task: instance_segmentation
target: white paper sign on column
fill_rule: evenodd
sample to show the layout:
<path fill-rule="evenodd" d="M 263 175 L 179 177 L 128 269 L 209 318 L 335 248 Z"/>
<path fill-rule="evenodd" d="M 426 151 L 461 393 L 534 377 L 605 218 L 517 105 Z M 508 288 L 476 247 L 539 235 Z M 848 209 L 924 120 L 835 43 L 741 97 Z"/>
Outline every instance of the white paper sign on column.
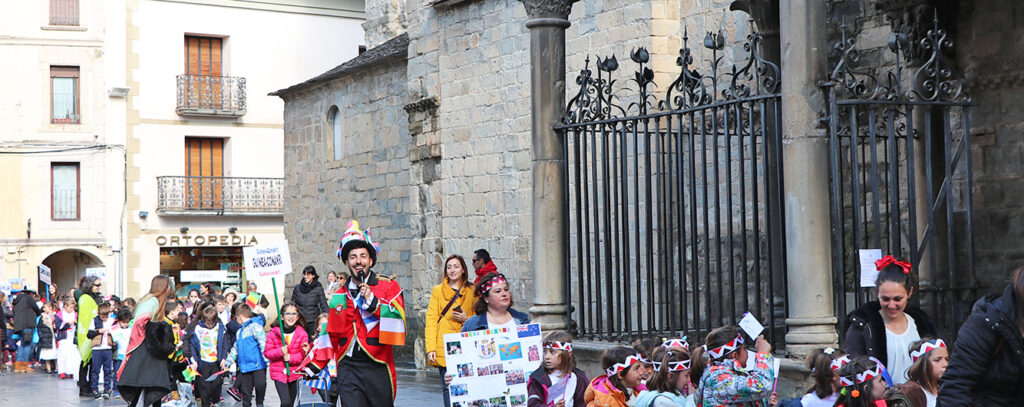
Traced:
<path fill-rule="evenodd" d="M 45 265 L 41 264 L 38 266 L 39 276 L 38 280 L 48 285 L 52 284 L 51 279 L 51 269 Z"/>
<path fill-rule="evenodd" d="M 291 264 L 289 248 L 287 240 L 278 243 L 256 246 L 243 247 L 243 253 L 245 270 L 249 279 L 260 278 L 272 278 L 281 277 L 291 272 Z"/>
<path fill-rule="evenodd" d="M 874 287 L 878 272 L 875 262 L 883 257 L 881 249 L 861 249 L 859 252 L 860 273 L 861 277 L 860 282 L 860 287 Z"/>

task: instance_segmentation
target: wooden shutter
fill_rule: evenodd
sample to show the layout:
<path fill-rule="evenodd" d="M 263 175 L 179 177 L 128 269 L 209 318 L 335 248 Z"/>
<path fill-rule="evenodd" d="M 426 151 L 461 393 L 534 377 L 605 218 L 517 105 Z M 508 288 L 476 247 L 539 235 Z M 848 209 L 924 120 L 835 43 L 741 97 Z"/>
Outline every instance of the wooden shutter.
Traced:
<path fill-rule="evenodd" d="M 188 178 L 187 183 L 188 187 L 187 196 L 188 207 L 198 209 L 220 209 L 224 207 L 223 152 L 224 139 L 215 138 L 197 138 L 189 137 L 185 139 L 186 143 L 185 165 Z"/>
<path fill-rule="evenodd" d="M 221 96 L 223 94 L 222 87 L 222 38 L 193 36 L 185 36 L 185 73 L 189 81 L 186 90 L 190 92 L 198 92 L 198 108 L 221 109 L 223 104 Z"/>

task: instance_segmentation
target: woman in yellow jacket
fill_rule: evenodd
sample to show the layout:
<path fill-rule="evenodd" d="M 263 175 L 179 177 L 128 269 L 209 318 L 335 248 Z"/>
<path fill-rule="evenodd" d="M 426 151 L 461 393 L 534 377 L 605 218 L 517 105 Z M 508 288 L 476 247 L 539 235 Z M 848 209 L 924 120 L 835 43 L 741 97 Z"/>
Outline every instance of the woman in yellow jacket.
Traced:
<path fill-rule="evenodd" d="M 468 280 L 468 271 L 463 257 L 458 255 L 451 255 L 446 259 L 442 283 L 435 286 L 432 291 L 426 317 L 425 341 L 428 363 L 438 367 L 442 381 L 444 405 L 448 407 L 450 399 L 448 386 L 444 382 L 444 377 L 447 371 L 445 363 L 445 352 L 443 336 L 446 334 L 460 332 L 464 323 L 470 316 L 474 315 L 473 306 L 475 300 L 474 287 Z"/>

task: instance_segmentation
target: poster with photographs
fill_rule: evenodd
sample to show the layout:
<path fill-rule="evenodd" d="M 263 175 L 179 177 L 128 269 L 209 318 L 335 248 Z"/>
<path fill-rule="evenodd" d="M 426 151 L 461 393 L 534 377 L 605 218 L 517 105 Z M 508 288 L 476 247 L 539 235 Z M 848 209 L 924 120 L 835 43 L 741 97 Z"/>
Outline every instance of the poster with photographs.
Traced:
<path fill-rule="evenodd" d="M 444 335 L 446 367 L 453 377 L 450 387 L 451 407 L 525 407 L 527 398 L 527 383 L 530 374 L 540 366 L 542 338 L 539 324 L 528 324 L 510 328 L 504 328 Z"/>

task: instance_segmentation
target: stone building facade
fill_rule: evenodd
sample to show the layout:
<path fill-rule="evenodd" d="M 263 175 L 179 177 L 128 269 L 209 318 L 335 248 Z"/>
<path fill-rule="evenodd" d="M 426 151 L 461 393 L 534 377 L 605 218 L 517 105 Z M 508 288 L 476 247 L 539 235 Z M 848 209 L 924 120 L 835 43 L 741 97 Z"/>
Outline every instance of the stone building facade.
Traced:
<path fill-rule="evenodd" d="M 296 264 L 312 264 L 321 270 L 346 271 L 334 255 L 344 224 L 355 218 L 383 244 L 377 272 L 396 276 L 405 290 L 409 313 L 409 344 L 400 351 L 422 364 L 422 330 L 431 287 L 440 281 L 443 259 L 454 253 L 470 258 L 474 249 L 488 248 L 499 270 L 510 277 L 515 307 L 524 311 L 534 305 L 536 276 L 548 271 L 535 270 L 532 189 L 530 30 L 523 25 L 530 17 L 520 0 L 382 0 L 367 2 L 367 53 L 317 77 L 274 93 L 285 100 L 285 229 Z M 975 163 L 975 233 L 978 240 L 977 267 L 992 277 L 986 287 L 997 287 L 1024 253 L 1010 246 L 1024 230 L 1019 221 L 1020 200 L 1013 197 L 1024 172 L 1013 155 L 1022 145 L 1015 137 L 1021 122 L 1013 117 L 1022 80 L 1011 68 L 1020 48 L 992 38 L 1020 38 L 1021 25 L 1009 16 L 1021 14 L 1020 6 L 1008 1 L 986 0 L 960 10 L 946 2 L 861 0 L 832 6 L 816 5 L 807 14 L 787 15 L 787 21 L 804 18 L 865 20 L 854 34 L 864 48 L 883 47 L 894 25 L 883 9 L 905 10 L 938 5 L 943 16 L 956 16 L 957 63 L 967 74 L 977 102 L 972 151 Z M 629 51 L 642 46 L 651 51 L 655 83 L 667 85 L 678 72 L 676 59 L 684 38 L 699 43 L 707 31 L 724 30 L 730 43 L 741 43 L 751 28 L 750 15 L 736 8 L 762 8 L 771 1 L 746 2 L 665 0 L 582 0 L 572 5 L 565 34 L 566 86 L 570 88 L 585 59 L 615 54 L 626 61 Z M 820 75 L 793 76 L 809 102 L 796 109 L 806 117 L 797 124 L 808 138 L 824 134 L 814 106 L 822 98 L 813 92 Z M 814 313 L 789 315 L 793 323 L 806 323 L 821 328 L 804 336 L 824 344 L 837 339 L 834 316 Z M 790 282 L 811 274 L 814 287 L 822 285 L 829 258 L 826 250 L 812 263 L 790 265 Z M 767 44 L 779 42 L 780 27 L 760 27 Z M 827 228 L 800 237 L 827 246 Z M 827 190 L 809 193 L 823 208 L 828 206 Z M 815 310 L 829 295 L 793 306 Z M 729 47 L 723 58 L 739 60 L 741 47 Z M 821 55 L 824 36 L 806 47 Z M 693 46 L 697 60 L 711 58 L 702 47 Z M 777 44 L 765 57 L 778 61 Z M 803 2 L 783 2 L 790 7 L 802 10 Z M 802 219 L 787 227 L 806 227 Z M 834 38 L 834 27 L 822 33 Z M 788 61 L 781 60 L 785 76 Z"/>

